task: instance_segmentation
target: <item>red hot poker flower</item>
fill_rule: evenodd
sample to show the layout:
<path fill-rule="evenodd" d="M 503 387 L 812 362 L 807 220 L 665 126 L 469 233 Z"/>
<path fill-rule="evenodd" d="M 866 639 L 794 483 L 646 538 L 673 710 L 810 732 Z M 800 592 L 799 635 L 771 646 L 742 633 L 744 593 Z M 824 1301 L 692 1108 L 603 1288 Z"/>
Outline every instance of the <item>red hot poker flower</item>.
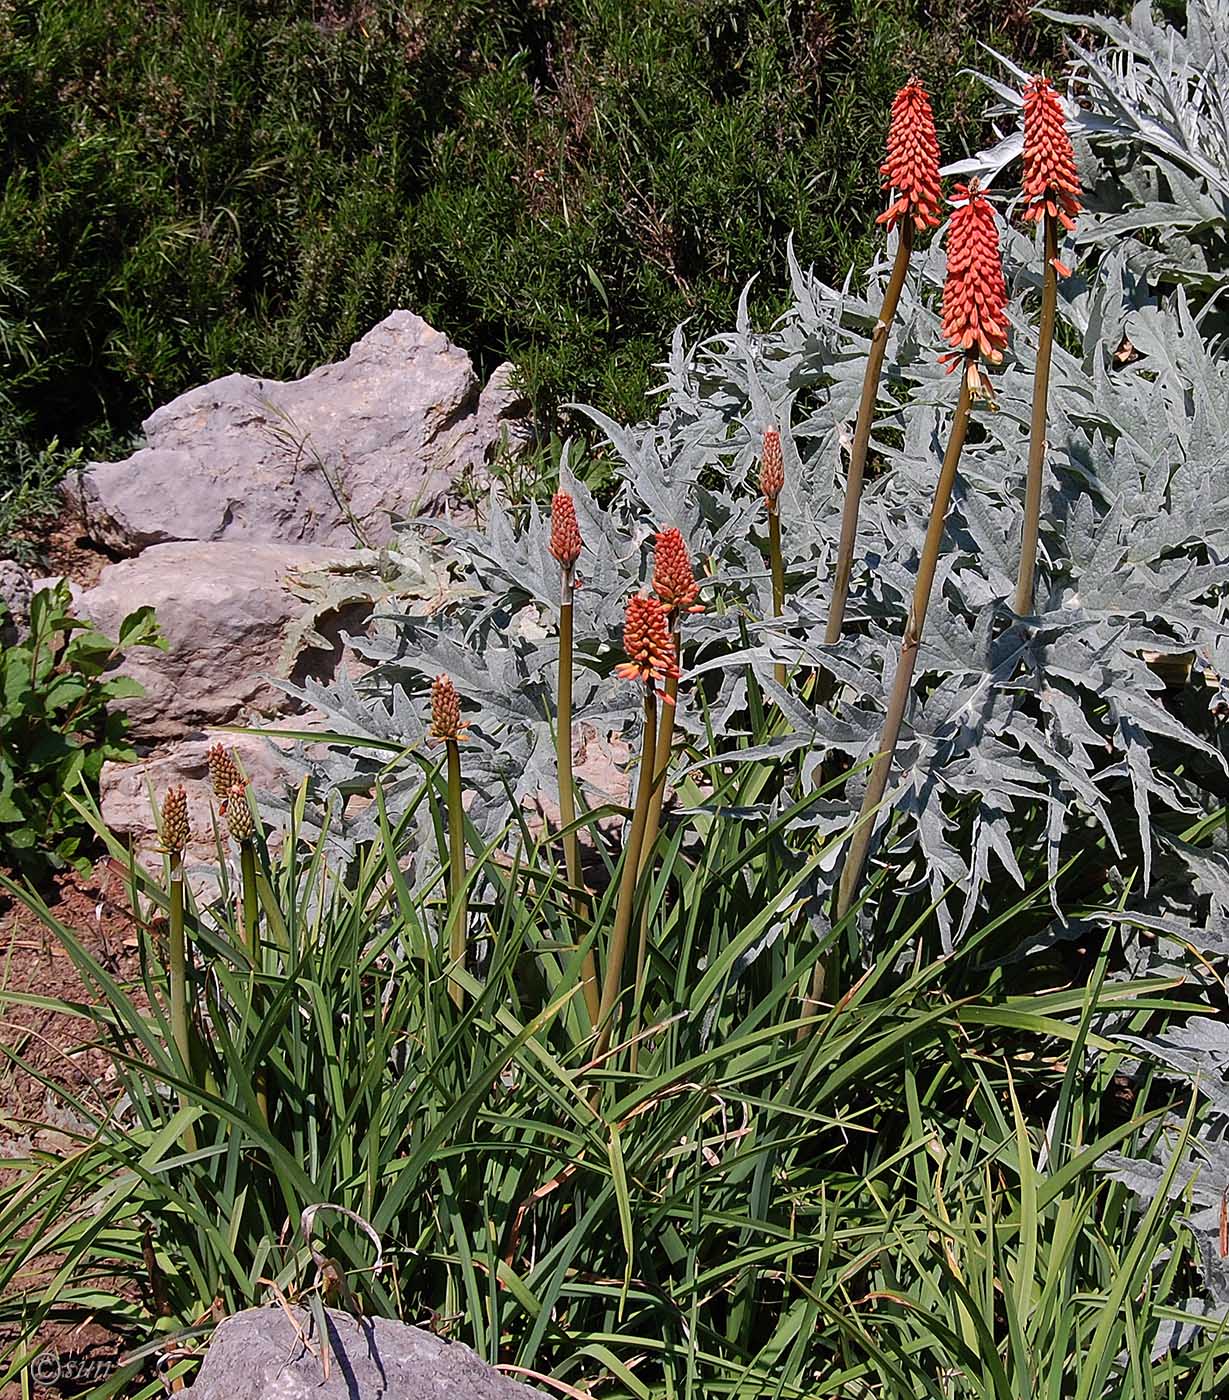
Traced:
<path fill-rule="evenodd" d="M 942 330 L 956 353 L 939 357 L 951 368 L 964 357 L 970 361 L 971 383 L 977 388 L 975 361 L 979 354 L 992 363 L 1000 363 L 1007 342 L 1006 287 L 1001 264 L 998 234 L 991 206 L 975 180 L 968 186 L 956 186 L 953 199 L 966 201 L 953 212 L 947 233 L 947 273 L 942 302 Z"/>
<path fill-rule="evenodd" d="M 918 232 L 939 226 L 940 192 L 939 149 L 931 105 L 923 85 L 916 78 L 910 80 L 898 93 L 893 103 L 887 146 L 887 157 L 880 169 L 885 178 L 883 188 L 896 191 L 896 199 L 877 221 L 893 228 L 900 219 L 910 218 Z"/>
<path fill-rule="evenodd" d="M 572 567 L 578 558 L 582 548 L 582 542 L 572 498 L 569 493 L 561 490 L 554 494 L 552 501 L 550 543 L 550 552 L 564 569 Z"/>
<path fill-rule="evenodd" d="M 771 505 L 776 501 L 784 484 L 784 465 L 780 437 L 777 429 L 770 427 L 764 431 L 761 458 L 760 489 L 767 503 Z"/>
<path fill-rule="evenodd" d="M 624 648 L 629 660 L 615 667 L 615 674 L 624 679 L 641 681 L 650 684 L 679 676 L 677 661 L 664 607 L 659 599 L 647 593 L 638 593 L 629 600 L 625 617 Z"/>
<path fill-rule="evenodd" d="M 449 676 L 440 673 L 433 681 L 431 688 L 431 721 L 429 737 L 432 742 L 463 741 L 466 737 L 464 731 L 469 725 L 461 720 L 459 695 Z"/>
<path fill-rule="evenodd" d="M 699 586 L 695 578 L 692 564 L 681 532 L 673 526 L 656 534 L 652 588 L 667 611 L 700 612 L 704 609 L 698 604 Z"/>
<path fill-rule="evenodd" d="M 1073 230 L 1076 216 L 1082 211 L 1079 197 L 1082 191 L 1076 170 L 1072 144 L 1066 129 L 1066 120 L 1061 101 L 1049 79 L 1035 75 L 1026 84 L 1023 91 L 1024 128 L 1023 189 L 1027 204 L 1023 218 L 1037 222 L 1046 214 L 1057 218 L 1066 230 Z"/>

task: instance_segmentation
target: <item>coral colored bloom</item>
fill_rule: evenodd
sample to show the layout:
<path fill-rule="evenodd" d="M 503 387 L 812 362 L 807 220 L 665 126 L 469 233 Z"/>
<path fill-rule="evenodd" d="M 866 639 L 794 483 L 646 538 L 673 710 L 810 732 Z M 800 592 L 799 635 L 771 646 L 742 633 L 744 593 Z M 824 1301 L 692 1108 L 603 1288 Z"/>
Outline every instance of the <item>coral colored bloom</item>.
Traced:
<path fill-rule="evenodd" d="M 658 598 L 643 592 L 635 595 L 628 601 L 624 631 L 624 648 L 629 660 L 615 667 L 615 674 L 624 679 L 641 681 L 649 684 L 678 676 L 676 655 L 668 624 L 666 610 Z"/>
<path fill-rule="evenodd" d="M 468 725 L 460 719 L 460 699 L 453 683 L 447 675 L 441 674 L 434 679 L 431 688 L 431 722 L 429 736 L 433 742 L 462 741 L 466 737 L 463 731 Z"/>
<path fill-rule="evenodd" d="M 1079 197 L 1082 191 L 1075 165 L 1073 147 L 1066 129 L 1066 117 L 1059 97 L 1049 79 L 1036 75 L 1026 83 L 1023 92 L 1024 123 L 1023 190 L 1028 203 L 1023 215 L 1026 220 L 1037 221 L 1047 214 L 1058 219 L 1066 230 L 1073 230 L 1076 216 L 1082 211 Z"/>
<path fill-rule="evenodd" d="M 947 235 L 947 274 L 942 301 L 942 330 L 956 354 L 939 357 L 948 363 L 949 372 L 960 358 L 974 359 L 980 354 L 993 363 L 1000 363 L 1007 340 L 1006 292 L 993 209 L 975 181 L 969 186 L 956 186 L 953 198 L 966 201 L 952 213 Z"/>
<path fill-rule="evenodd" d="M 760 489 L 765 499 L 770 505 L 775 502 L 784 484 L 784 466 L 779 432 L 774 427 L 764 431 L 761 459 Z"/>
<path fill-rule="evenodd" d="M 877 221 L 893 228 L 900 219 L 910 218 L 918 232 L 939 226 L 940 191 L 939 150 L 932 110 L 926 91 L 917 79 L 911 79 L 898 93 L 893 103 L 887 146 L 887 157 L 880 170 L 885 177 L 883 188 L 895 191 L 896 199 Z"/>
<path fill-rule="evenodd" d="M 699 589 L 683 536 L 677 528 L 671 527 L 656 534 L 652 586 L 657 596 L 668 611 L 699 612 L 704 610 L 697 602 Z"/>
<path fill-rule="evenodd" d="M 552 501 L 550 541 L 550 552 L 563 568 L 573 567 L 583 547 L 572 498 L 569 493 L 561 490 L 554 494 Z"/>

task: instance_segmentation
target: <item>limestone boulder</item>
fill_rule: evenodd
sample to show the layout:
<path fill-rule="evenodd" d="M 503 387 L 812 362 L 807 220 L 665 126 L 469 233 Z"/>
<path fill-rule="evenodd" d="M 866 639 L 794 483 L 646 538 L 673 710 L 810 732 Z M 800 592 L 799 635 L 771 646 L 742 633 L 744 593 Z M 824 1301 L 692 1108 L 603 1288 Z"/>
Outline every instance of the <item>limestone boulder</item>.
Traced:
<path fill-rule="evenodd" d="M 307 1310 L 251 1309 L 223 1321 L 214 1334 L 195 1384 L 182 1392 L 182 1400 L 534 1400 L 544 1393 L 512 1380 L 480 1360 L 470 1348 L 398 1322 L 377 1318 L 358 1318 L 335 1310 L 326 1310 L 327 1335 L 321 1339 Z"/>
<path fill-rule="evenodd" d="M 509 366 L 500 366 L 484 391 L 467 353 L 412 312 L 394 311 L 353 346 L 347 358 L 288 383 L 233 374 L 187 392 L 155 412 L 144 423 L 145 444 L 122 462 L 91 464 L 65 483 L 66 500 L 87 536 L 119 554 L 134 554 L 151 545 L 182 540 L 378 546 L 390 540 L 393 520 L 440 510 L 461 471 L 478 471 L 502 444 L 523 446 L 524 433 L 515 430 L 529 407 L 511 386 Z"/>
<path fill-rule="evenodd" d="M 115 636 L 125 615 L 138 606 L 153 605 L 167 643 L 165 652 L 141 648 L 126 656 L 122 669 L 145 689 L 145 696 L 123 701 L 136 741 L 149 744 L 187 737 L 213 726 L 279 713 L 290 703 L 272 679 L 331 679 L 343 655 L 342 635 L 361 629 L 367 610 L 361 605 L 348 606 L 327 617 L 309 618 L 310 606 L 293 588 L 297 571 L 317 570 L 338 554 L 323 547 L 224 541 L 212 543 L 170 543 L 148 547 L 139 556 L 106 566 L 97 584 L 80 596 L 79 611 L 108 635 Z"/>

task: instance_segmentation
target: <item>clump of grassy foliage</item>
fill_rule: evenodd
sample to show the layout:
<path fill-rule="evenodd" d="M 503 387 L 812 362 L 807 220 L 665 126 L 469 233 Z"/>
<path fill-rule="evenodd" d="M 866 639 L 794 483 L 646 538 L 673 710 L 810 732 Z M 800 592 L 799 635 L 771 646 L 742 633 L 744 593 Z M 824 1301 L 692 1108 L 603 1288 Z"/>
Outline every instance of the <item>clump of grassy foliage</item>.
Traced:
<path fill-rule="evenodd" d="M 421 0 L 324 0 L 232 7 L 187 0 L 153 8 L 127 0 L 26 0 L 0 8 L 0 301 L 0 413 L 31 452 L 51 438 L 105 452 L 151 408 L 197 382 L 234 369 L 290 377 L 338 354 L 396 304 L 413 307 L 477 354 L 484 367 L 514 356 L 541 411 L 580 396 L 624 417 L 640 415 L 663 325 L 692 317 L 703 328 L 730 321 L 738 287 L 756 271 L 767 308 L 781 299 L 784 238 L 795 229 L 799 256 L 828 275 L 868 259 L 883 111 L 907 71 L 927 79 L 950 151 L 976 142 L 981 130 L 969 80 L 957 72 L 983 38 L 1023 54 L 1047 43 L 1013 0 L 856 0 L 652 0 L 630 8 L 619 0 Z"/>

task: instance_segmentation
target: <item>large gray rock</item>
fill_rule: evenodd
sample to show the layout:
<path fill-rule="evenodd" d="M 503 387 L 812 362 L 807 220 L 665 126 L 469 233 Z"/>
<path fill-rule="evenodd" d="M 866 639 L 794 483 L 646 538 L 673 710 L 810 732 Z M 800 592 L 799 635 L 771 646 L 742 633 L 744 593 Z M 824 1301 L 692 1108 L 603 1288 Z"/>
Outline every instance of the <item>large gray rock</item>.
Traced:
<path fill-rule="evenodd" d="M 386 1400 L 535 1400 L 542 1392 L 512 1381 L 480 1360 L 472 1350 L 457 1342 L 450 1343 L 420 1329 L 382 1319 L 360 1319 L 329 1309 L 328 1377 L 325 1381 L 321 1342 L 307 1310 L 294 1309 L 294 1324 L 281 1308 L 247 1310 L 224 1321 L 215 1332 L 194 1385 L 182 1392 L 182 1400 Z"/>
<path fill-rule="evenodd" d="M 339 552 L 318 547 L 226 542 L 157 544 L 138 556 L 106 566 L 97 585 L 81 595 L 79 611 L 108 635 L 115 636 L 125 615 L 139 605 L 153 605 L 167 641 L 166 652 L 139 648 L 124 660 L 123 671 L 144 686 L 145 696 L 123 701 L 136 739 L 148 742 L 178 738 L 244 717 L 270 715 L 288 707 L 287 698 L 268 677 L 329 679 L 335 672 L 342 654 L 341 635 L 362 626 L 364 609 L 348 608 L 316 622 L 312 631 L 331 644 L 327 650 L 295 639 L 309 606 L 288 587 L 296 570 L 318 568 Z"/>
<path fill-rule="evenodd" d="M 439 509 L 460 471 L 478 470 L 505 436 L 515 448 L 523 436 L 508 432 L 527 408 L 501 365 L 483 393 L 467 353 L 410 311 L 395 311 L 353 346 L 348 357 L 288 384 L 233 374 L 190 391 L 154 412 L 143 424 L 146 444 L 123 462 L 92 464 L 65 484 L 66 497 L 90 538 L 124 555 L 154 544 L 182 540 L 244 540 L 348 546 L 358 542 L 355 529 L 373 547 L 388 542 L 392 519 Z"/>

